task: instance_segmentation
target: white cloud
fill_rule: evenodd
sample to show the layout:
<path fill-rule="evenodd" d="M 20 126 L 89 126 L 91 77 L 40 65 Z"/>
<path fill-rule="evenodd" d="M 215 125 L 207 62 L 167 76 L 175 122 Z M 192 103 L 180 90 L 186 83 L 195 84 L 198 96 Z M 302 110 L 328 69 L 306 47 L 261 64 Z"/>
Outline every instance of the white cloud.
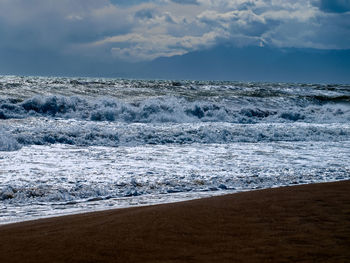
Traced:
<path fill-rule="evenodd" d="M 104 46 L 109 46 L 111 49 L 111 54 L 116 57 L 130 61 L 149 60 L 159 57 L 168 57 L 176 55 L 181 55 L 194 50 L 206 48 L 214 45 L 220 37 L 220 39 L 226 37 L 222 34 L 217 34 L 217 32 L 213 32 L 207 33 L 201 36 L 188 36 L 176 37 L 157 33 L 147 32 L 147 34 L 134 33 L 118 36 L 110 37 L 103 40 L 92 43 L 90 47 L 100 48 Z"/>

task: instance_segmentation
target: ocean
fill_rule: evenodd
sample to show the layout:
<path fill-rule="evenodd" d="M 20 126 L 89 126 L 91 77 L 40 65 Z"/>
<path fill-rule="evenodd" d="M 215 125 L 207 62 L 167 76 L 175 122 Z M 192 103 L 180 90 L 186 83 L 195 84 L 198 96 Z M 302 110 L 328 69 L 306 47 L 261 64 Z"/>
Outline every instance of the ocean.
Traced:
<path fill-rule="evenodd" d="M 350 179 L 350 85 L 325 85 L 317 84 L 198 81 L 144 80 L 89 78 L 0 76 L 0 224 L 60 215 L 114 208 L 172 202 L 236 192 L 292 185 L 334 181 Z"/>

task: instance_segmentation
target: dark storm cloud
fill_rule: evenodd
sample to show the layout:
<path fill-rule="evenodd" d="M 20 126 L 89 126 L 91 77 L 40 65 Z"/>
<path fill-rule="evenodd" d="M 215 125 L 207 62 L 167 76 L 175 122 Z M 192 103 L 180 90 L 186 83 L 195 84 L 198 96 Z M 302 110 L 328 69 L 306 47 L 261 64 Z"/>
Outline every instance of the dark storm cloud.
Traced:
<path fill-rule="evenodd" d="M 137 4 L 152 2 L 152 0 L 110 0 L 111 3 L 118 6 L 126 6 L 139 5 Z"/>
<path fill-rule="evenodd" d="M 36 50 L 40 48 L 47 49 L 60 53 L 69 51 L 73 45 L 95 41 L 109 35 L 122 34 L 129 31 L 131 25 L 126 17 L 121 17 L 121 12 L 112 8 L 107 8 L 110 3 L 108 0 L 63 0 L 59 1 L 49 0 L 44 1 L 40 0 L 18 0 L 14 1 L 0 0 L 0 34 L 1 36 L 0 47 L 10 47 L 11 49 L 28 50 Z"/>
<path fill-rule="evenodd" d="M 335 13 L 342 13 L 349 12 L 350 10 L 350 0 L 320 0 L 318 4 L 318 5 L 322 11 L 326 12 Z"/>
<path fill-rule="evenodd" d="M 349 1 L 289 0 L 282 1 L 258 0 L 117 0 L 0 0 L 0 48 L 3 53 L 7 50 L 25 52 L 29 52 L 48 49 L 51 53 L 89 57 L 108 60 L 122 59 L 133 61 L 151 60 L 160 57 L 169 57 L 207 49 L 227 43 L 238 46 L 254 46 L 289 47 L 327 49 L 350 49 L 350 12 L 345 12 L 349 6 Z"/>
<path fill-rule="evenodd" d="M 142 9 L 140 10 L 135 13 L 135 17 L 143 19 L 150 19 L 154 17 L 154 10 L 150 9 Z"/>
<path fill-rule="evenodd" d="M 171 0 L 172 2 L 180 4 L 188 4 L 197 5 L 199 4 L 197 0 Z"/>
<path fill-rule="evenodd" d="M 244 63 L 245 60 L 252 61 L 268 59 L 269 56 L 257 56 L 250 47 L 255 47 L 263 53 L 268 49 L 274 54 L 279 54 L 282 49 L 290 48 L 326 50 L 339 50 L 335 53 L 327 53 L 327 59 L 323 60 L 338 76 L 349 75 L 349 65 L 343 62 L 350 57 L 345 51 L 350 48 L 350 22 L 349 1 L 301 0 L 148 0 L 0 0 L 0 73 L 49 74 L 104 76 L 151 77 L 173 77 L 190 76 L 183 73 L 193 74 L 193 70 L 182 70 L 183 65 L 191 65 L 199 70 L 196 78 L 216 78 L 223 67 L 213 67 L 214 75 L 206 76 L 205 67 L 214 60 L 227 65 Z M 315 67 L 314 74 L 319 75 L 328 74 L 326 68 L 318 72 Z M 234 77 L 234 71 L 228 71 L 221 78 Z M 239 50 L 231 56 L 227 55 L 229 50 Z M 235 60 L 243 51 L 244 55 L 240 61 Z M 167 75 L 163 70 L 168 69 L 174 74 Z M 284 62 L 292 61 L 293 56 L 289 56 Z M 146 72 L 138 67 L 145 64 Z M 301 61 L 307 62 L 310 58 L 303 60 L 303 56 L 299 56 Z M 163 66 L 159 61 L 168 61 Z M 280 65 L 273 68 L 278 70 Z"/>

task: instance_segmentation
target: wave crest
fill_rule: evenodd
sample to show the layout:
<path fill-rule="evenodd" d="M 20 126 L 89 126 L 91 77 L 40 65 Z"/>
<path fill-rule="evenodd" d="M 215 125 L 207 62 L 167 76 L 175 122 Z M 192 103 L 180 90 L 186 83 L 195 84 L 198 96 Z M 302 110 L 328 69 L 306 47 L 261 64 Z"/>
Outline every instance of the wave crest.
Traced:
<path fill-rule="evenodd" d="M 244 100 L 241 98 L 235 100 L 207 101 L 191 101 L 183 98 L 169 97 L 163 97 L 147 99 L 137 102 L 128 102 L 107 98 L 88 99 L 83 97 L 75 96 L 70 97 L 60 96 L 37 96 L 21 101 L 17 101 L 13 99 L 4 99 L 0 100 L 0 119 L 24 118 L 41 116 L 43 117 L 84 120 L 93 121 L 102 121 L 136 123 L 163 123 L 170 122 L 174 123 L 205 122 L 251 123 L 268 122 L 296 122 L 296 121 L 325 123 L 334 122 L 338 122 L 342 123 L 350 121 L 350 110 L 349 105 L 341 103 L 321 104 L 303 101 L 287 100 L 272 100 L 268 102 L 258 100 L 251 102 L 252 98 Z"/>

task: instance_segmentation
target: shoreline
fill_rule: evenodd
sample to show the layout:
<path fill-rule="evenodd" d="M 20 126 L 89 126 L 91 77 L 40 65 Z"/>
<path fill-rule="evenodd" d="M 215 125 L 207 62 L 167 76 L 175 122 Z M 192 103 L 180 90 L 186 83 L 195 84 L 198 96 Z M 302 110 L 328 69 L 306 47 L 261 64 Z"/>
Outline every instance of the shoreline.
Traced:
<path fill-rule="evenodd" d="M 164 205 L 176 203 L 179 203 L 197 200 L 211 198 L 248 192 L 258 191 L 272 189 L 281 189 L 287 187 L 292 187 L 297 186 L 329 183 L 333 183 L 346 181 L 350 181 L 350 179 L 342 179 L 338 180 L 325 182 L 302 183 L 293 185 L 282 185 L 266 188 L 245 189 L 235 190 L 218 191 L 210 192 L 199 192 L 195 193 L 199 196 L 193 197 L 182 197 L 182 195 L 186 196 L 192 193 L 183 192 L 168 194 L 165 194 L 173 196 L 171 201 L 170 198 L 159 199 L 161 200 L 148 203 L 132 204 L 128 204 L 114 205 L 109 207 L 105 205 L 94 209 L 72 209 L 71 211 L 54 214 L 52 214 L 45 216 L 28 217 L 23 220 L 17 220 L 0 222 L 0 227 L 8 225 L 41 220 L 69 216 L 71 216 L 109 211 L 124 209 L 145 207 L 159 205 Z M 112 198 L 116 201 L 125 201 L 131 197 L 121 197 L 119 198 Z M 133 198 L 141 198 L 144 196 L 137 196 Z M 110 199 L 96 201 L 98 202 L 110 200 Z"/>
<path fill-rule="evenodd" d="M 179 202 L 92 212 L 0 225 L 0 260 L 6 262 L 163 262 L 252 262 L 271 261 L 287 262 L 300 260 L 307 262 L 313 261 L 350 262 L 350 180 L 327 183 L 309 184 L 257 190 Z"/>
<path fill-rule="evenodd" d="M 126 201 L 132 197 L 127 197 L 111 198 L 117 202 L 121 201 L 127 204 L 115 205 L 109 207 L 105 206 L 98 207 L 94 209 L 80 209 L 72 210 L 69 212 L 65 212 L 54 214 L 46 215 L 48 216 L 29 217 L 23 220 L 17 220 L 0 222 L 0 227 L 5 225 L 16 224 L 53 218 L 57 218 L 67 216 L 72 216 L 84 214 L 95 213 L 113 210 L 116 210 L 132 208 L 138 208 L 159 205 L 164 205 L 168 204 L 185 202 L 190 201 L 201 199 L 209 198 L 226 195 L 250 191 L 257 191 L 265 189 L 254 189 L 236 190 L 232 190 L 208 192 L 198 192 L 194 193 L 190 192 L 186 192 L 172 193 L 164 194 L 164 196 L 171 196 L 171 201 L 170 198 L 158 199 L 161 201 L 157 201 L 146 203 L 130 204 Z M 141 195 L 133 197 L 135 199 L 142 198 L 146 195 Z M 111 200 L 110 198 L 105 200 L 99 200 L 95 202 L 98 202 Z M 278 186 L 281 187 L 287 187 L 285 186 Z M 192 197 L 187 197 L 190 195 Z M 96 201 L 91 201 L 92 203 Z"/>

